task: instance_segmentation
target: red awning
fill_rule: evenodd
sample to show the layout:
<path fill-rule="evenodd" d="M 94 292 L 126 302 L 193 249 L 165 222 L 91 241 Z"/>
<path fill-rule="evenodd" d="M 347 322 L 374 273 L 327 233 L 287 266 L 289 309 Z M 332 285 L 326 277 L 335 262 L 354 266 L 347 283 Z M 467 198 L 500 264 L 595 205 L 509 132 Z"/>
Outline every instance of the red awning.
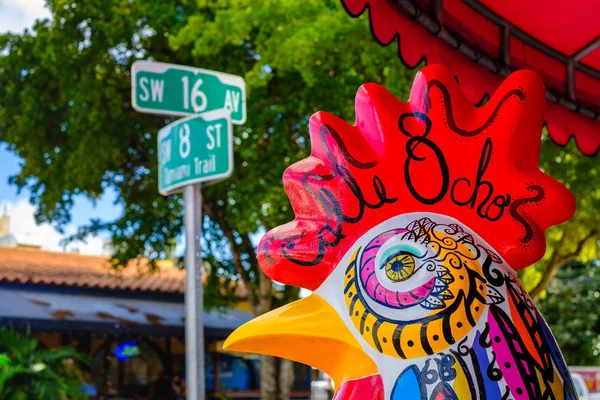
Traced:
<path fill-rule="evenodd" d="M 445 65 L 455 76 L 473 103 L 479 103 L 486 94 L 492 94 L 506 75 L 517 69 L 531 69 L 537 71 L 545 81 L 548 99 L 545 119 L 550 135 L 557 144 L 565 145 L 573 135 L 579 148 L 585 155 L 594 155 L 600 147 L 600 22 L 600 1 L 594 0 L 565 1 L 442 0 L 341 0 L 350 15 L 359 17 L 368 7 L 373 35 L 380 44 L 387 45 L 399 36 L 399 56 L 407 66 L 414 68 L 424 60 L 429 64 L 437 63 Z"/>

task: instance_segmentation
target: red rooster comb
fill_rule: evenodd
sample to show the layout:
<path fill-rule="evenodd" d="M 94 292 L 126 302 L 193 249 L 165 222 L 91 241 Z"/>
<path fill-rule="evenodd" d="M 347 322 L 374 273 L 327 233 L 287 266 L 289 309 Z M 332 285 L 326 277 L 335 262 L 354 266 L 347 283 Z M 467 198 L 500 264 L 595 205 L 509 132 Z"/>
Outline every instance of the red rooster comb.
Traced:
<path fill-rule="evenodd" d="M 270 231 L 261 241 L 258 258 L 263 271 L 276 281 L 313 290 L 319 287 L 358 238 L 378 224 L 396 215 L 413 212 L 426 212 L 448 215 L 467 225 L 493 247 L 513 269 L 518 270 L 539 260 L 545 252 L 544 231 L 548 226 L 566 221 L 574 213 L 575 203 L 573 196 L 562 184 L 540 171 L 538 163 L 545 99 L 545 92 L 541 78 L 532 71 L 518 71 L 508 77 L 487 104 L 477 109 L 469 102 L 454 79 L 444 67 L 434 65 L 422 69 L 416 76 L 409 101 L 405 104 L 381 86 L 371 83 L 361 86 L 356 97 L 356 124 L 352 126 L 331 114 L 320 112 L 312 117 L 310 123 L 312 150 L 311 156 L 289 167 L 283 175 L 284 185 L 296 215 L 293 221 Z"/>

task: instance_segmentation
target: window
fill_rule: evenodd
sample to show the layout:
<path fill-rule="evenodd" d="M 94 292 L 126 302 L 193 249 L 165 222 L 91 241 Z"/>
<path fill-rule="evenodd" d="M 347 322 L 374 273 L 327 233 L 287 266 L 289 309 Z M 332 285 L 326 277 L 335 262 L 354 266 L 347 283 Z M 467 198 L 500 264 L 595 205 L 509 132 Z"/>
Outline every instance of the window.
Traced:
<path fill-rule="evenodd" d="M 129 352 L 130 357 L 125 360 L 117 358 L 115 354 L 115 350 L 126 341 L 114 340 L 95 354 L 91 367 L 91 374 L 95 378 L 94 382 L 99 390 L 113 395 L 132 396 L 145 396 L 153 383 L 158 379 L 164 368 L 162 360 L 153 347 L 148 344 L 149 342 L 145 340 L 135 340 L 137 347 L 136 352 Z"/>
<path fill-rule="evenodd" d="M 225 354 L 207 353 L 205 360 L 205 372 L 206 378 L 205 386 L 208 391 L 215 391 L 215 374 L 218 372 L 219 382 L 219 390 L 224 391 L 246 391 L 259 389 L 259 364 L 257 359 L 249 359 Z M 218 364 L 218 370 L 219 371 L 215 371 L 215 364 Z"/>

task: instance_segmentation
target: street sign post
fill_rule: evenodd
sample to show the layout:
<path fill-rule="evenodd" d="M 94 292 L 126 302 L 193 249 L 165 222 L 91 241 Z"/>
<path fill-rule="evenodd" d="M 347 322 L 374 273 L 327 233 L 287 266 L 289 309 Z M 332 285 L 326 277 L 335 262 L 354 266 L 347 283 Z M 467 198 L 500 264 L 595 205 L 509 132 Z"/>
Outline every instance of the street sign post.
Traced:
<path fill-rule="evenodd" d="M 202 262 L 200 241 L 202 233 L 202 207 L 201 184 L 184 186 L 184 219 L 186 247 L 184 261 L 186 272 L 185 297 L 186 318 L 185 325 L 185 333 L 186 355 L 185 361 L 186 371 L 186 399 L 191 400 L 205 400 L 204 340 Z"/>
<path fill-rule="evenodd" d="M 226 178 L 233 172 L 233 139 L 231 113 L 225 108 L 177 120 L 158 131 L 159 193 L 166 195 L 182 190 L 184 195 L 184 221 L 186 236 L 185 266 L 186 270 L 186 287 L 185 296 L 186 318 L 185 326 L 187 395 L 189 400 L 201 400 L 205 398 L 203 319 L 203 300 L 202 263 L 200 242 L 202 229 L 202 207 L 201 186 L 202 182 L 214 181 Z"/>
<path fill-rule="evenodd" d="M 132 67 L 132 104 L 135 110 L 146 113 L 185 116 L 221 109 L 228 109 L 231 113 L 231 119 L 234 124 L 243 124 L 246 119 L 246 93 L 245 82 L 242 77 L 193 67 L 146 61 L 136 61 Z"/>
<path fill-rule="evenodd" d="M 231 174 L 233 167 L 233 153 L 232 130 L 230 114 L 226 109 L 214 111 L 178 120 L 161 129 L 158 134 L 159 184 L 159 192 L 164 195 L 171 193 L 187 185 L 226 178 Z"/>
<path fill-rule="evenodd" d="M 232 124 L 243 124 L 246 119 L 245 81 L 241 77 L 218 72 L 185 66 L 137 60 L 132 67 L 132 104 L 134 109 L 140 112 L 164 115 L 189 116 L 169 124 L 160 130 L 158 136 L 159 193 L 166 195 L 183 190 L 184 200 L 184 220 L 186 240 L 185 264 L 186 272 L 185 304 L 186 310 L 185 332 L 187 400 L 205 400 L 202 260 L 201 255 L 202 205 L 201 188 L 202 182 L 221 180 L 231 175 L 233 168 L 233 133 Z"/>

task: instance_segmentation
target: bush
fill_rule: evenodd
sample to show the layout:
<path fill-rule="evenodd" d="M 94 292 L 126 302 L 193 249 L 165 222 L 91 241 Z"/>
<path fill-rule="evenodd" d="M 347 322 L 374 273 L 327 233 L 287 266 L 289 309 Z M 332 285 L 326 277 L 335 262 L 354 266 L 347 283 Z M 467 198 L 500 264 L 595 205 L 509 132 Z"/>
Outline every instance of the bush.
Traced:
<path fill-rule="evenodd" d="M 79 367 L 90 363 L 88 356 L 78 353 L 69 347 L 53 350 L 45 350 L 36 339 L 30 336 L 29 331 L 22 334 L 11 328 L 0 328 L 0 399 L 7 400 L 77 400 L 86 398 L 81 389 L 82 381 Z"/>

